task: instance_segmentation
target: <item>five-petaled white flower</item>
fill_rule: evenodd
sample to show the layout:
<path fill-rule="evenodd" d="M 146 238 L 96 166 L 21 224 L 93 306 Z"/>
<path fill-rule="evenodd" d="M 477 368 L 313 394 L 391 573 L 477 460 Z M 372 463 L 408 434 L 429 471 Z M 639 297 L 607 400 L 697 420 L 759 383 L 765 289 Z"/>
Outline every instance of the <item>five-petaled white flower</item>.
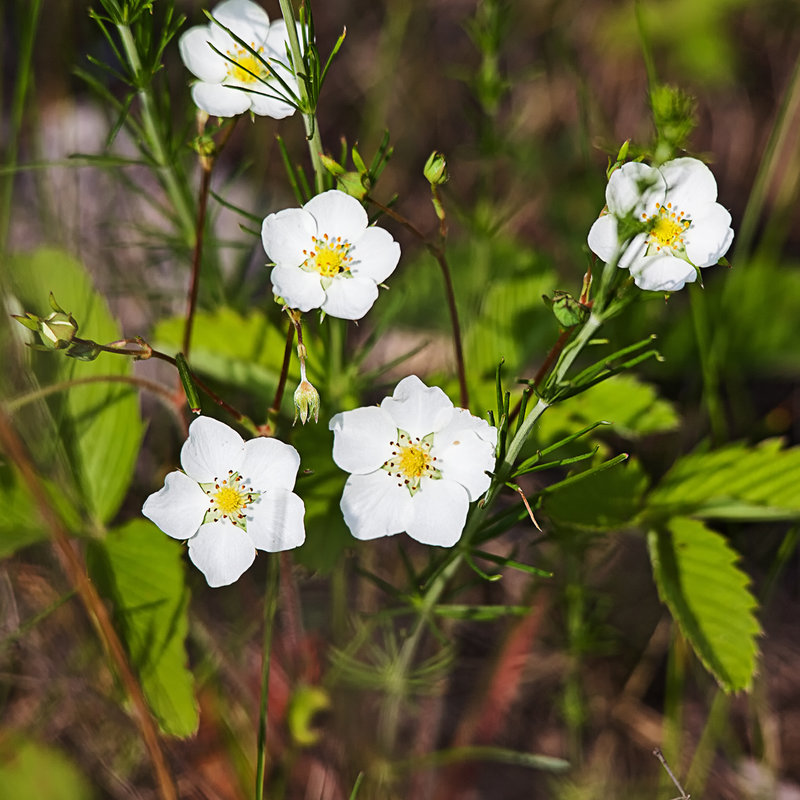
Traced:
<path fill-rule="evenodd" d="M 618 219 L 631 218 L 646 225 L 646 230 L 634 236 L 624 248 L 618 262 L 619 267 L 629 269 L 637 286 L 646 290 L 672 292 L 681 289 L 685 284 L 696 280 L 699 267 L 715 265 L 727 251 L 732 241 L 731 216 L 725 208 L 716 202 L 717 190 L 715 179 L 706 165 L 694 158 L 682 157 L 665 163 L 657 168 L 636 162 L 628 162 L 611 174 L 606 191 L 607 209 L 592 226 L 588 236 L 588 243 L 591 250 L 607 263 L 616 256 L 619 246 Z"/>
<path fill-rule="evenodd" d="M 300 546 L 304 540 L 304 502 L 292 491 L 300 461 L 297 450 L 276 439 L 260 437 L 245 442 L 231 427 L 210 417 L 201 416 L 192 422 L 180 455 L 183 471 L 169 472 L 162 489 L 148 497 L 141 512 L 172 538 L 188 541 L 189 558 L 204 574 L 209 585 L 215 587 L 234 583 L 254 561 L 257 549 L 274 553 Z"/>
<path fill-rule="evenodd" d="M 209 24 L 192 27 L 181 36 L 179 46 L 182 59 L 187 68 L 199 79 L 192 87 L 192 97 L 197 106 L 212 116 L 231 117 L 249 110 L 256 114 L 281 119 L 293 114 L 295 108 L 280 98 L 286 93 L 274 76 L 278 74 L 296 93 L 297 87 L 296 80 L 286 62 L 286 26 L 283 19 L 270 24 L 268 16 L 260 6 L 250 0 L 226 0 L 215 7 L 212 13 L 213 20 Z M 230 30 L 269 63 L 269 68 L 238 42 L 221 25 Z"/>
<path fill-rule="evenodd" d="M 337 465 L 351 474 L 346 483 L 340 505 L 346 523 L 355 537 L 364 540 L 405 532 L 421 543 L 452 547 L 459 539 L 465 524 L 469 503 L 479 498 L 490 486 L 488 471 L 494 469 L 497 429 L 464 409 L 456 408 L 440 388 L 426 386 L 416 375 L 400 380 L 391 398 L 384 398 L 380 406 L 364 407 L 337 414 L 331 419 L 329 427 L 334 433 L 333 458 Z"/>
<path fill-rule="evenodd" d="M 289 307 L 305 312 L 318 307 L 332 317 L 357 320 L 364 316 L 378 297 L 378 285 L 394 271 L 400 256 L 400 247 L 385 229 L 368 225 L 368 215 L 358 200 L 340 190 L 331 190 L 315 196 L 300 209 L 287 209 L 271 214 L 264 219 L 262 227 L 262 243 L 267 254 L 274 264 L 271 276 L 274 293 L 285 301 Z"/>

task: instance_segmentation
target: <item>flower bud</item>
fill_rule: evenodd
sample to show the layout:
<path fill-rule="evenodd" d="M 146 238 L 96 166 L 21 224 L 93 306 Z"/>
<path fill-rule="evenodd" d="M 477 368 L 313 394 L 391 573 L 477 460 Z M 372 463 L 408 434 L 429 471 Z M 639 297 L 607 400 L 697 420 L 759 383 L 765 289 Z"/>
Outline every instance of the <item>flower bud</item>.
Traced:
<path fill-rule="evenodd" d="M 310 382 L 304 379 L 298 386 L 294 394 L 294 403 L 296 412 L 293 424 L 297 423 L 298 415 L 303 426 L 309 418 L 313 416 L 315 422 L 318 422 L 319 409 L 320 405 L 320 395 Z"/>
<path fill-rule="evenodd" d="M 53 350 L 63 349 L 68 347 L 78 331 L 78 325 L 75 319 L 70 314 L 60 307 L 51 292 L 49 302 L 54 311 L 44 319 L 28 312 L 25 316 L 13 315 L 24 326 L 38 333 L 45 348 Z"/>
<path fill-rule="evenodd" d="M 437 151 L 433 151 L 429 157 L 424 167 L 423 172 L 425 177 L 433 187 L 445 183 L 448 179 L 446 160 L 444 155 Z"/>

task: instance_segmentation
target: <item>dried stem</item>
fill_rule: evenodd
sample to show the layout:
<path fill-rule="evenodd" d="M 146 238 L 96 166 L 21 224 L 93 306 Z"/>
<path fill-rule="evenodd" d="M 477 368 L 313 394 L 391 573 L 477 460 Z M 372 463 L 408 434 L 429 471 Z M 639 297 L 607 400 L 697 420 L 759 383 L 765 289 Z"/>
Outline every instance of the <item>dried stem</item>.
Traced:
<path fill-rule="evenodd" d="M 161 747 L 157 730 L 140 685 L 130 666 L 123 646 L 112 624 L 108 611 L 87 574 L 83 563 L 71 544 L 69 534 L 58 513 L 52 505 L 49 497 L 23 443 L 13 428 L 5 411 L 0 408 L 0 440 L 6 453 L 16 465 L 25 483 L 36 500 L 36 506 L 52 534 L 61 565 L 79 596 L 132 702 L 133 716 L 138 726 L 153 765 L 161 800 L 178 800 L 178 794 Z"/>
<path fill-rule="evenodd" d="M 267 424 L 269 425 L 272 418 L 279 413 L 288 376 L 288 372 L 290 364 L 295 331 L 294 323 L 290 320 L 287 330 L 286 342 L 283 361 L 280 375 L 274 399 L 267 415 Z"/>
<path fill-rule="evenodd" d="M 384 205 L 368 195 L 364 197 L 388 216 L 402 225 L 423 243 L 436 260 L 442 271 L 445 283 L 445 290 L 451 321 L 460 393 L 460 404 L 462 408 L 469 409 L 469 401 L 459 319 L 450 269 L 443 246 L 428 240 L 424 234 L 406 218 L 389 207 Z M 443 243 L 446 234 L 446 223 L 440 218 L 439 234 Z"/>
<path fill-rule="evenodd" d="M 214 145 L 213 155 L 201 155 L 199 159 L 202 171 L 198 200 L 197 215 L 195 225 L 195 240 L 192 263 L 192 270 L 182 346 L 182 352 L 188 361 L 190 349 L 194 318 L 198 295 L 207 210 L 212 171 L 219 155 L 230 137 L 238 120 L 238 116 L 226 129 L 221 137 L 219 142 Z M 202 125 L 200 132 L 202 134 Z"/>

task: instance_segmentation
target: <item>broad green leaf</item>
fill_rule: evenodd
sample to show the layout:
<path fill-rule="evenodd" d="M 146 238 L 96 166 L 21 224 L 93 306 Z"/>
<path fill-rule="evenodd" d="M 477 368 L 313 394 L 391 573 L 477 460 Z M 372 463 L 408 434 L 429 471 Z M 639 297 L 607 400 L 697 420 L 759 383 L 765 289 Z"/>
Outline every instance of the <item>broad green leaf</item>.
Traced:
<path fill-rule="evenodd" d="M 262 311 L 250 310 L 245 317 L 229 307 L 221 307 L 213 311 L 198 312 L 195 321 L 190 367 L 201 374 L 220 382 L 239 387 L 270 402 L 277 386 L 285 349 L 285 335 Z M 161 322 L 155 329 L 153 335 L 154 346 L 172 354 L 181 348 L 185 321 L 183 317 L 175 317 Z M 284 398 L 284 410 L 292 409 L 292 391 L 286 391 Z"/>
<path fill-rule="evenodd" d="M 50 533 L 37 510 L 36 502 L 18 475 L 9 464 L 0 464 L 0 528 L 0 558 L 8 557 L 21 548 L 49 538 Z M 74 510 L 56 487 L 43 479 L 43 485 L 51 500 L 70 530 L 76 532 L 80 529 L 79 522 Z"/>
<path fill-rule="evenodd" d="M 90 800 L 96 796 L 89 781 L 69 759 L 58 750 L 14 734 L 0 736 L 0 797 L 19 800 L 30 798 L 46 798 L 50 800 Z"/>
<path fill-rule="evenodd" d="M 594 474 L 581 481 L 558 488 L 544 495 L 541 507 L 543 512 L 556 522 L 590 530 L 614 530 L 631 523 L 641 509 L 642 497 L 647 485 L 647 479 L 636 459 L 629 459 L 627 463 Z"/>
<path fill-rule="evenodd" d="M 580 395 L 580 399 L 558 403 L 548 409 L 537 425 L 535 437 L 538 442 L 546 444 L 567 435 L 576 429 L 601 420 L 610 422 L 614 431 L 625 436 L 633 437 L 671 430 L 677 427 L 680 419 L 671 403 L 659 398 L 654 388 L 631 375 L 617 375 L 589 389 Z"/>
<path fill-rule="evenodd" d="M 707 518 L 756 521 L 800 519 L 800 447 L 782 450 L 780 440 L 772 439 L 753 447 L 742 444 L 736 444 L 709 452 L 691 454 L 679 460 L 650 494 L 647 500 L 647 516 L 655 518 L 683 515 Z"/>
<path fill-rule="evenodd" d="M 147 520 L 137 519 L 109 533 L 103 541 L 92 542 L 88 555 L 89 572 L 102 594 L 113 602 L 116 627 L 121 633 L 133 665 L 139 676 L 147 699 L 163 731 L 173 736 L 186 737 L 197 731 L 198 711 L 194 696 L 193 674 L 186 667 L 187 659 L 184 643 L 187 634 L 189 593 L 185 583 L 180 544 L 165 535 Z"/>
<path fill-rule="evenodd" d="M 121 383 L 100 382 L 75 386 L 47 399 L 85 504 L 92 516 L 102 523 L 108 522 L 117 511 L 129 486 L 143 431 L 135 387 Z M 80 327 L 78 336 L 105 343 L 120 339 L 121 332 L 100 295 L 95 291 L 83 266 L 69 255 L 55 249 L 40 249 L 31 254 L 10 258 L 8 275 L 11 291 L 23 309 L 43 315 L 49 312 L 48 297 L 51 290 L 60 305 L 74 316 Z M 59 352 L 46 353 L 35 351 L 30 354 L 31 367 L 43 385 L 100 375 L 131 375 L 130 358 L 103 354 L 94 362 L 79 362 Z"/>
<path fill-rule="evenodd" d="M 666 530 L 649 532 L 648 541 L 650 557 L 659 594 L 697 655 L 727 693 L 749 688 L 756 668 L 757 643 L 760 627 L 754 613 L 758 603 L 748 588 L 749 577 L 735 565 L 739 557 L 721 535 L 709 529 L 700 521 L 679 517 L 669 521 Z"/>

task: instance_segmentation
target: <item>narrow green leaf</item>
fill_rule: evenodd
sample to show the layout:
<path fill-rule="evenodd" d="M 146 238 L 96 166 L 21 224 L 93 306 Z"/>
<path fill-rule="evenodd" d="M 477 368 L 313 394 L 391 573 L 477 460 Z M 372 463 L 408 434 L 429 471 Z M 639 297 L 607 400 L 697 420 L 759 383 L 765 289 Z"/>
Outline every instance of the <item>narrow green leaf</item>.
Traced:
<path fill-rule="evenodd" d="M 800 447 L 783 450 L 779 439 L 771 439 L 752 447 L 742 444 L 735 444 L 709 452 L 693 453 L 679 460 L 651 493 L 647 502 L 647 516 L 654 520 L 680 514 L 706 518 L 756 521 L 761 520 L 800 519 Z"/>
<path fill-rule="evenodd" d="M 625 436 L 634 437 L 676 429 L 679 423 L 679 417 L 671 403 L 659 398 L 654 388 L 631 375 L 617 375 L 583 392 L 580 401 L 554 404 L 537 424 L 536 441 L 547 444 L 570 434 L 575 428 L 593 424 L 598 420 L 607 420 L 616 432 Z"/>
<path fill-rule="evenodd" d="M 583 479 L 576 482 L 569 479 L 553 487 L 549 487 L 542 500 L 541 510 L 548 516 L 557 522 L 589 530 L 613 530 L 623 527 L 635 518 L 641 506 L 642 496 L 647 486 L 647 479 L 636 459 L 630 459 L 626 465 L 589 474 L 580 472 L 570 477 Z"/>
<path fill-rule="evenodd" d="M 748 588 L 749 577 L 735 565 L 739 557 L 721 535 L 709 529 L 700 521 L 679 517 L 669 521 L 666 530 L 651 531 L 648 537 L 650 557 L 659 594 L 700 660 L 727 693 L 750 688 L 756 667 L 757 643 L 760 627 L 754 613 L 758 603 Z"/>
<path fill-rule="evenodd" d="M 494 605 L 468 605 L 447 604 L 435 606 L 433 610 L 435 614 L 446 618 L 475 621 L 489 621 L 513 615 L 522 616 L 530 611 L 530 606 Z"/>
<path fill-rule="evenodd" d="M 197 730 L 198 711 L 194 696 L 193 675 L 188 668 L 184 643 L 187 633 L 189 592 L 185 585 L 181 545 L 165 535 L 147 520 L 137 519 L 113 531 L 102 541 L 92 542 L 88 552 L 89 574 L 102 594 L 113 602 L 116 627 L 121 633 L 133 665 L 139 675 L 145 694 L 162 730 L 169 735 L 187 738 Z"/>

